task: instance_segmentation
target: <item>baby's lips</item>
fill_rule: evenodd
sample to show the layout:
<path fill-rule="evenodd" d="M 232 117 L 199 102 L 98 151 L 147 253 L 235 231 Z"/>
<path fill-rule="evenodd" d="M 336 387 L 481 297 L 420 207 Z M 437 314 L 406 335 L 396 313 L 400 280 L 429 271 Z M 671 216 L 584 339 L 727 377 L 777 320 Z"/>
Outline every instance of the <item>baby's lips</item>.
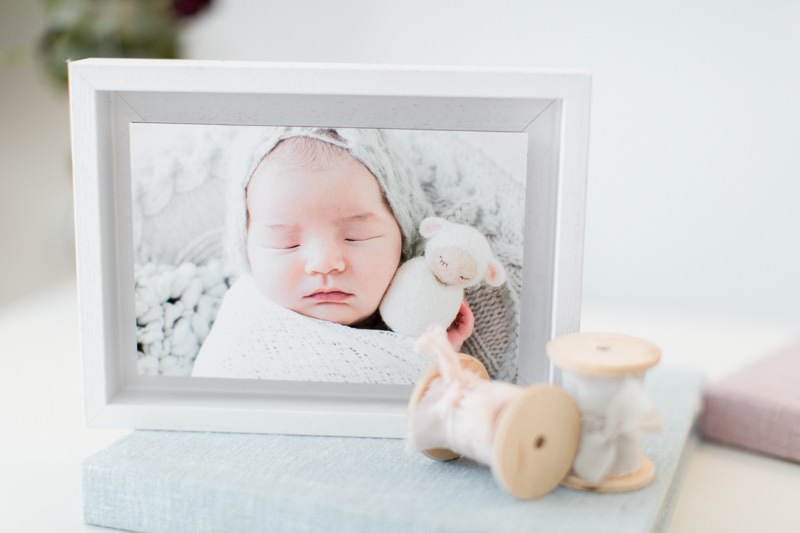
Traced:
<path fill-rule="evenodd" d="M 314 292 L 305 297 L 315 301 L 320 302 L 332 303 L 343 302 L 355 295 L 344 291 L 325 289 Z"/>

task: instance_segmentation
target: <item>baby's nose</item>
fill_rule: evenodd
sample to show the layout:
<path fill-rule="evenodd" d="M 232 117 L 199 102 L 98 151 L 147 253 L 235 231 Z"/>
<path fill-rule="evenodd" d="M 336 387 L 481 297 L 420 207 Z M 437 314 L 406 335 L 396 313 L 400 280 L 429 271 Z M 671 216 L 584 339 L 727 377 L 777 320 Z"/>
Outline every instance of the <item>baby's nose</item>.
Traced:
<path fill-rule="evenodd" d="M 345 267 L 345 258 L 341 244 L 330 240 L 316 243 L 309 247 L 305 270 L 307 274 L 311 275 L 318 274 L 325 274 L 344 271 Z"/>

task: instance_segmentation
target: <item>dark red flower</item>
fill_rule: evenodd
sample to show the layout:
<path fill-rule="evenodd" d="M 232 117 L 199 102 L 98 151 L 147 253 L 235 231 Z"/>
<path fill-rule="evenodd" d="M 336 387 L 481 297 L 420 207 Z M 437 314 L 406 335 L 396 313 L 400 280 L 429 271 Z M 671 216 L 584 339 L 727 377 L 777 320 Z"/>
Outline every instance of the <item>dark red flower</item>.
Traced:
<path fill-rule="evenodd" d="M 180 19 L 192 17 L 193 16 L 209 7 L 211 0 L 171 0 L 171 9 L 175 17 Z"/>

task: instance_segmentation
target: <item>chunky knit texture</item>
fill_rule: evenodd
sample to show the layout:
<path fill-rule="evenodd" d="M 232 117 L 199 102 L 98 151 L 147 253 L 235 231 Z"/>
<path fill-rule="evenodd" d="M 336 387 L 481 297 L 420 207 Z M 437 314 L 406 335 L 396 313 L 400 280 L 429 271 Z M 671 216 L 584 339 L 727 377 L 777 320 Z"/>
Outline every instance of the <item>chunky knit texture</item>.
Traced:
<path fill-rule="evenodd" d="M 216 318 L 221 299 L 228 289 L 228 279 L 223 275 L 220 260 L 214 260 L 204 265 L 196 265 L 192 263 L 183 263 L 177 266 L 163 264 L 147 263 L 136 267 L 135 297 L 137 320 L 137 343 L 139 354 L 138 365 L 139 373 L 146 375 L 189 375 L 198 350 L 205 340 Z"/>

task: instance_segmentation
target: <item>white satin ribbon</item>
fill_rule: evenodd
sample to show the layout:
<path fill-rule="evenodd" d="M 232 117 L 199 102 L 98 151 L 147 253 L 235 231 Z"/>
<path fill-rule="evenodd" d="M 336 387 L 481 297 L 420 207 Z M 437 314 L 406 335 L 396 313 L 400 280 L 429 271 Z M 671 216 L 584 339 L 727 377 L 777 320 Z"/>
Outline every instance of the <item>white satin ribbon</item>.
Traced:
<path fill-rule="evenodd" d="M 661 417 L 655 409 L 641 382 L 634 378 L 627 378 L 612 397 L 603 413 L 582 412 L 582 435 L 577 455 L 573 463 L 573 472 L 595 485 L 607 478 L 631 473 L 637 470 L 641 463 L 641 433 L 658 433 L 662 427 Z"/>

